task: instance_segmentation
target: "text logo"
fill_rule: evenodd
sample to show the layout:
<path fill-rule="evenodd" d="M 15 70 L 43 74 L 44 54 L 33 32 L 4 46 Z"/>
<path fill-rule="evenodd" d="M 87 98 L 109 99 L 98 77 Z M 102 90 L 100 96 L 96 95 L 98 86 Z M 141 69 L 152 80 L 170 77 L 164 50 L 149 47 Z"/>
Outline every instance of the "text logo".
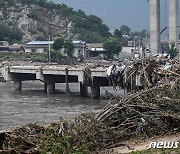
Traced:
<path fill-rule="evenodd" d="M 158 148 L 158 149 L 162 148 L 169 149 L 173 148 L 175 148 L 173 149 L 178 148 L 179 142 L 151 142 L 149 146 L 149 148 Z"/>

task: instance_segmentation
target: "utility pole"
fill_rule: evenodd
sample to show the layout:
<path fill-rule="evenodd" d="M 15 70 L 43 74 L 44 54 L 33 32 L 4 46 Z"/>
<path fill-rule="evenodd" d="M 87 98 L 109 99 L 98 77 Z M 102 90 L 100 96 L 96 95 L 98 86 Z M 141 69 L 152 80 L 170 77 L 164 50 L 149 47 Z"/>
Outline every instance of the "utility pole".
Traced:
<path fill-rule="evenodd" d="M 49 63 L 51 63 L 51 46 L 50 42 L 51 44 L 50 39 L 50 34 L 49 37 L 49 53 L 48 51 L 49 59 Z"/>

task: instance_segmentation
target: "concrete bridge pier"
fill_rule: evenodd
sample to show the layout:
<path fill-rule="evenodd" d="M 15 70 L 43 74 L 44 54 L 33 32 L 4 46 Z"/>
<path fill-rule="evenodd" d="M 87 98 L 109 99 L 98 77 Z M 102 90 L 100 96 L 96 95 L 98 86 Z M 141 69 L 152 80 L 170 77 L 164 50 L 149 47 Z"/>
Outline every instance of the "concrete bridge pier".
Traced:
<path fill-rule="evenodd" d="M 55 83 L 46 83 L 47 87 L 47 93 L 51 94 L 55 94 Z"/>
<path fill-rule="evenodd" d="M 179 0 L 169 0 L 169 41 L 170 43 L 174 43 L 176 46 L 177 51 L 179 52 Z"/>
<path fill-rule="evenodd" d="M 47 93 L 47 83 L 44 82 L 44 92 Z"/>
<path fill-rule="evenodd" d="M 160 52 L 160 0 L 150 0 L 150 41 L 151 49 L 152 53 L 156 53 Z"/>
<path fill-rule="evenodd" d="M 80 96 L 84 96 L 84 97 L 88 96 L 88 87 L 82 83 L 80 83 Z"/>
<path fill-rule="evenodd" d="M 14 86 L 15 90 L 22 90 L 22 81 L 14 81 Z"/>
<path fill-rule="evenodd" d="M 95 85 L 91 87 L 91 98 L 99 98 L 100 96 L 100 86 L 95 86 Z"/>

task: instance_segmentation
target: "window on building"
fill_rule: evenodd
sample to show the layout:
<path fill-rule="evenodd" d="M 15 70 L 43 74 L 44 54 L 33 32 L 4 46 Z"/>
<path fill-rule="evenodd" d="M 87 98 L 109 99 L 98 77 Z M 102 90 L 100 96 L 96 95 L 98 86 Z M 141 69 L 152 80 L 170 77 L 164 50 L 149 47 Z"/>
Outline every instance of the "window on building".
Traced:
<path fill-rule="evenodd" d="M 30 51 L 35 52 L 36 52 L 36 49 L 33 49 Z"/>

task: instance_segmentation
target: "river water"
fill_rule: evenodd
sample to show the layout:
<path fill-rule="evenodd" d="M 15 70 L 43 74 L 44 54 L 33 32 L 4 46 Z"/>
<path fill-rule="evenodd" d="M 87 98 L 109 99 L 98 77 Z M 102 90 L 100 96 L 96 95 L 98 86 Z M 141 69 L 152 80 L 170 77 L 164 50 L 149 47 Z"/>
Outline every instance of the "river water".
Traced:
<path fill-rule="evenodd" d="M 66 119 L 70 119 L 83 113 L 98 112 L 108 103 L 108 99 L 92 99 L 89 97 L 79 97 L 79 84 L 74 84 L 70 85 L 71 94 L 69 96 L 64 93 L 65 85 L 63 84 L 56 84 L 56 90 L 57 88 L 56 94 L 51 95 L 44 93 L 43 88 L 43 84 L 40 82 L 23 82 L 23 91 L 15 91 L 13 87 L 13 82 L 1 82 L 0 85 L 0 129 L 5 129 L 18 126 L 27 124 L 31 122 L 48 122 L 57 121 L 61 117 Z M 104 98 L 105 96 L 103 89 L 101 94 Z"/>

